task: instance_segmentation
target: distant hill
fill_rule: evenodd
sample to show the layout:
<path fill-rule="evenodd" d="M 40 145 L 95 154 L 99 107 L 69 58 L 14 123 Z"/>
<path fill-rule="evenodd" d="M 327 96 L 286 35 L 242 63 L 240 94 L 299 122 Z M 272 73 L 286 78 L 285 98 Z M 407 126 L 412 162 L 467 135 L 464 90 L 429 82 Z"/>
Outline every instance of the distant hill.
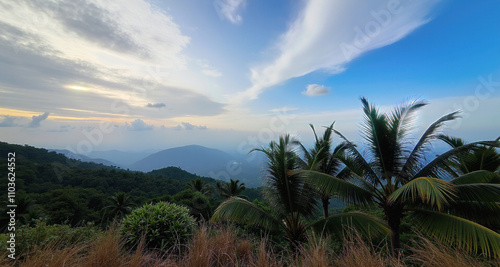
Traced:
<path fill-rule="evenodd" d="M 55 152 L 59 154 L 62 154 L 69 158 L 86 162 L 91 162 L 108 166 L 112 166 L 121 168 L 123 167 L 118 164 L 105 159 L 97 158 L 92 158 L 84 155 L 76 154 L 68 150 L 49 149 L 48 151 L 51 152 Z"/>
<path fill-rule="evenodd" d="M 129 169 L 146 172 L 171 166 L 180 168 L 189 172 L 202 176 L 210 177 L 221 180 L 238 179 L 244 182 L 250 187 L 256 187 L 260 186 L 260 176 L 262 161 L 260 160 L 248 161 L 246 155 L 240 156 L 234 156 L 220 150 L 205 147 L 197 145 L 191 145 L 163 150 L 153 154 L 129 166 Z"/>
<path fill-rule="evenodd" d="M 159 150 L 134 151 L 133 151 L 107 150 L 109 151 L 94 151 L 90 152 L 87 156 L 94 159 L 103 159 L 119 164 L 119 166 L 127 167 L 132 164 L 150 155 L 159 151 Z"/>

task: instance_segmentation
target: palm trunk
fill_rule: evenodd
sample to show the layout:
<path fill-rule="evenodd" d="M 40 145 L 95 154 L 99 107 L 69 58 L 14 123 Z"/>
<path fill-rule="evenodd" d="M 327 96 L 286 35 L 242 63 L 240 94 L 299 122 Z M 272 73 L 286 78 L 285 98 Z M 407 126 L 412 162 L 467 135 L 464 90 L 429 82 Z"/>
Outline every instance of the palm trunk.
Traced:
<path fill-rule="evenodd" d="M 391 230 L 391 243 L 393 256 L 398 257 L 400 253 L 401 246 L 400 241 L 400 227 L 402 215 L 402 209 L 398 207 L 387 207 L 384 211 L 386 219 L 388 223 L 388 225 Z"/>
<path fill-rule="evenodd" d="M 324 218 L 327 218 L 329 215 L 328 209 L 330 202 L 330 197 L 326 195 L 323 195 L 321 199 L 322 203 Z"/>

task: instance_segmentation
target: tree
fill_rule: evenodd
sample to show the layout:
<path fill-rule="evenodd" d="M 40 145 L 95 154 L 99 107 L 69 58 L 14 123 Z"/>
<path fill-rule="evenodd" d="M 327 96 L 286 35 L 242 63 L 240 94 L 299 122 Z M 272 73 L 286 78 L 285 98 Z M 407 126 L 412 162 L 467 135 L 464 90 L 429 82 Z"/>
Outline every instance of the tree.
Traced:
<path fill-rule="evenodd" d="M 264 194 L 268 203 L 271 212 L 267 212 L 249 201 L 238 197 L 232 197 L 221 204 L 214 213 L 211 220 L 227 219 L 242 223 L 259 226 L 271 230 L 282 229 L 292 251 L 297 252 L 301 244 L 307 240 L 306 231 L 312 229 L 321 232 L 326 231 L 339 234 L 348 223 L 362 233 L 382 234 L 389 231 L 382 222 L 369 215 L 358 212 L 345 213 L 320 219 L 312 222 L 307 222 L 313 217 L 317 207 L 316 192 L 306 180 L 307 178 L 299 173 L 294 171 L 299 169 L 299 158 L 293 146 L 294 142 L 288 134 L 279 138 L 279 142 L 271 141 L 268 148 L 260 148 L 252 150 L 264 153 L 268 160 L 266 183 Z"/>
<path fill-rule="evenodd" d="M 304 159 L 301 163 L 301 167 L 306 170 L 312 170 L 332 175 L 338 174 L 342 167 L 342 163 L 339 158 L 343 155 L 345 145 L 341 144 L 336 147 L 333 152 L 331 151 L 332 143 L 333 123 L 328 128 L 327 126 L 322 137 L 318 137 L 315 128 L 311 123 L 310 126 L 313 132 L 315 139 L 314 147 L 308 150 L 300 142 L 299 144 L 304 155 Z M 319 189 L 319 196 L 322 203 L 322 206 L 324 218 L 328 218 L 328 207 L 330 203 L 331 195 Z"/>
<path fill-rule="evenodd" d="M 483 146 L 499 146 L 499 141 L 485 141 L 475 142 L 452 149 L 438 156 L 425 165 L 423 160 L 429 144 L 438 137 L 437 133 L 446 122 L 458 118 L 458 112 L 447 114 L 429 126 L 415 145 L 410 142 L 409 135 L 413 128 L 412 121 L 415 112 L 427 104 L 422 101 L 416 101 L 396 107 L 390 114 L 381 113 L 375 106 L 370 105 L 366 99 L 362 98 L 364 121 L 362 131 L 369 156 L 366 158 L 357 150 L 356 146 L 339 132 L 335 131 L 344 141 L 350 156 L 345 163 L 350 169 L 350 179 L 346 180 L 319 172 L 307 171 L 311 182 L 326 192 L 333 194 L 337 193 L 340 198 L 347 202 L 359 205 L 378 205 L 383 211 L 387 222 L 391 230 L 391 241 L 394 254 L 400 253 L 400 229 L 401 219 L 407 215 L 411 215 L 416 225 L 420 230 L 433 235 L 443 240 L 476 252 L 479 246 L 486 255 L 500 255 L 500 235 L 478 223 L 453 214 L 452 204 L 459 199 L 471 206 L 500 214 L 500 186 L 493 184 L 482 183 L 493 176 L 484 172 L 467 174 L 456 178 L 450 182 L 440 178 L 447 161 L 467 150 L 475 150 Z M 475 209 L 467 212 L 474 213 Z"/>
<path fill-rule="evenodd" d="M 237 196 L 241 198 L 248 199 L 246 196 L 242 196 L 241 193 L 246 190 L 245 183 L 240 183 L 240 181 L 231 179 L 229 183 L 219 182 L 218 181 L 216 185 L 219 192 L 220 196 L 226 199 L 235 196 Z"/>
<path fill-rule="evenodd" d="M 109 197 L 108 198 L 111 202 L 111 204 L 103 208 L 103 210 L 114 218 L 116 217 L 121 218 L 130 213 L 133 206 L 133 205 L 130 200 L 130 198 L 127 194 L 123 192 L 118 192 L 115 196 Z"/>
<path fill-rule="evenodd" d="M 188 182 L 186 185 L 188 189 L 190 189 L 194 192 L 199 192 L 206 196 L 210 196 L 212 192 L 212 191 L 211 187 L 207 184 L 204 183 L 203 179 L 199 178 L 198 178 Z"/>

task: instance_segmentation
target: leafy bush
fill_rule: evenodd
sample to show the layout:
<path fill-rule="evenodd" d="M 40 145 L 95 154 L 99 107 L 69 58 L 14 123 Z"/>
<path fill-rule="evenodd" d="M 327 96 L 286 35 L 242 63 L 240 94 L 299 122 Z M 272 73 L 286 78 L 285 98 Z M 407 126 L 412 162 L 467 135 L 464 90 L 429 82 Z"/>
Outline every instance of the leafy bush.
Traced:
<path fill-rule="evenodd" d="M 194 229 L 195 223 L 195 219 L 189 215 L 189 208 L 166 202 L 159 202 L 155 204 L 146 204 L 140 208 L 136 209 L 123 220 L 121 232 L 126 239 L 126 246 L 130 248 L 135 247 L 144 236 L 145 247 L 150 248 L 158 248 L 165 249 L 180 244 L 186 244 Z"/>
<path fill-rule="evenodd" d="M 43 249 L 48 246 L 56 245 L 60 248 L 64 248 L 76 243 L 89 243 L 96 238 L 102 233 L 98 228 L 91 224 L 79 227 L 72 227 L 68 225 L 47 225 L 45 221 L 36 219 L 35 226 L 31 227 L 24 225 L 17 229 L 15 234 L 16 240 L 16 255 L 23 255 L 30 251 L 32 252 Z M 7 238 L 6 234 L 0 237 L 1 244 L 8 244 L 3 239 Z"/>

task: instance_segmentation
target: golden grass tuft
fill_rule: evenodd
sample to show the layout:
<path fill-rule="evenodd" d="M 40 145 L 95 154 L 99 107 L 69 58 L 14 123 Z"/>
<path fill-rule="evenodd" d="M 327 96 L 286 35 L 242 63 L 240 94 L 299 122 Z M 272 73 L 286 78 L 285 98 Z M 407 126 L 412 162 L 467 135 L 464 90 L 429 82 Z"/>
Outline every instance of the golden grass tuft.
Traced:
<path fill-rule="evenodd" d="M 184 250 L 177 248 L 163 252 L 146 250 L 142 240 L 134 251 L 127 251 L 118 231 L 112 228 L 93 242 L 84 241 L 68 246 L 60 246 L 56 243 L 40 248 L 36 248 L 24 255 L 22 260 L 10 261 L 3 252 L 0 266 L 21 266 L 36 267 L 40 266 L 111 267 L 120 267 L 173 266 L 214 267 L 249 266 L 253 267 L 304 266 L 318 267 L 337 266 L 451 266 L 500 266 L 500 262 L 492 260 L 482 262 L 462 251 L 451 248 L 438 242 L 434 242 L 420 236 L 414 246 L 406 249 L 411 255 L 400 259 L 388 257 L 383 251 L 388 251 L 387 245 L 381 249 L 375 248 L 364 241 L 360 235 L 354 232 L 347 235 L 341 251 L 337 255 L 328 244 L 330 240 L 312 235 L 309 240 L 301 249 L 299 255 L 294 255 L 287 251 L 273 251 L 273 245 L 264 238 L 256 243 L 244 238 L 238 237 L 235 230 L 228 227 L 220 229 L 213 229 L 202 225 L 195 234 L 189 244 L 182 245 Z"/>
<path fill-rule="evenodd" d="M 461 250 L 452 248 L 437 241 L 433 241 L 421 236 L 414 246 L 410 250 L 412 251 L 412 255 L 408 257 L 408 261 L 418 264 L 420 266 L 432 267 L 434 266 L 438 267 L 442 266 L 469 267 L 484 266 L 484 264 L 468 255 L 466 252 Z"/>

